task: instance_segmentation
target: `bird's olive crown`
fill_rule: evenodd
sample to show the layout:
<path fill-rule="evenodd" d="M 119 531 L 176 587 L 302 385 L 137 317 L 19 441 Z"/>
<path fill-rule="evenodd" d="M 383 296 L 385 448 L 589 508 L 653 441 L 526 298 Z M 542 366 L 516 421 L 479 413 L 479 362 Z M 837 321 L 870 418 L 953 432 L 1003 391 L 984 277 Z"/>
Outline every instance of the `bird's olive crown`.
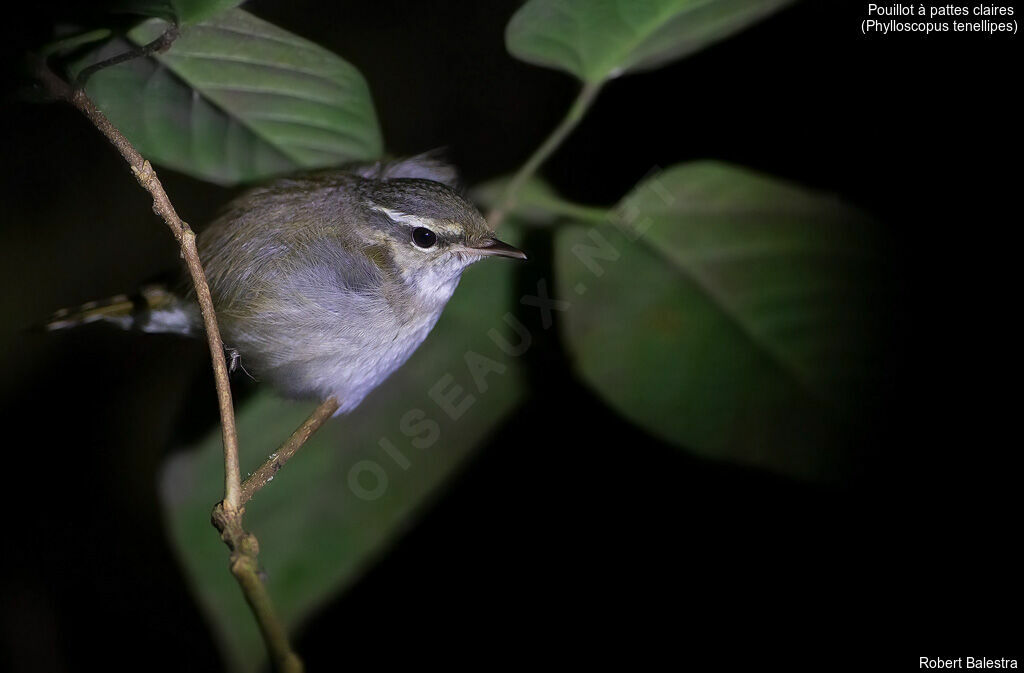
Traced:
<path fill-rule="evenodd" d="M 466 245 L 477 244 L 490 238 L 492 233 L 486 221 L 476 208 L 447 185 L 430 180 L 415 178 L 397 178 L 371 182 L 365 192 L 365 204 L 368 218 L 374 226 L 401 240 L 412 240 L 419 248 L 442 247 L 455 243 Z"/>

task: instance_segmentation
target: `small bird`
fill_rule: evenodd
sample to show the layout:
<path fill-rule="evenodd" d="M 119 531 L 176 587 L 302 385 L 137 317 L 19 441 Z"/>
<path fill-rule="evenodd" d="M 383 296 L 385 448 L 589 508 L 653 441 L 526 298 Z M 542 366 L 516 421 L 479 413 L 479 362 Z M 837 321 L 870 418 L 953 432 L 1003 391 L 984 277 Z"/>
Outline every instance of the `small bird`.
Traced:
<path fill-rule="evenodd" d="M 348 412 L 410 357 L 431 331 L 468 265 L 490 255 L 526 259 L 525 253 L 497 239 L 479 211 L 455 190 L 455 170 L 427 154 L 408 159 L 323 171 L 279 179 L 241 195 L 196 239 L 227 349 L 250 372 L 289 398 L 337 398 L 340 413 Z M 47 324 L 48 329 L 59 329 L 93 321 L 106 321 L 127 329 L 201 336 L 203 323 L 194 297 L 151 286 L 132 299 L 124 295 L 56 313 Z"/>

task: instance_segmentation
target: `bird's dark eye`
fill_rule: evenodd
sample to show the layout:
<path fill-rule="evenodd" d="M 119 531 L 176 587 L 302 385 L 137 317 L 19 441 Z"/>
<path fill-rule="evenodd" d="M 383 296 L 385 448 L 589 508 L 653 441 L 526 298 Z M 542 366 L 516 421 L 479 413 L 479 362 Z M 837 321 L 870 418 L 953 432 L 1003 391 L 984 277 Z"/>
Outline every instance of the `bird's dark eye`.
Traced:
<path fill-rule="evenodd" d="M 421 248 L 428 248 L 433 246 L 437 240 L 436 234 L 432 231 L 423 227 L 418 227 L 413 230 L 412 235 L 414 243 Z"/>

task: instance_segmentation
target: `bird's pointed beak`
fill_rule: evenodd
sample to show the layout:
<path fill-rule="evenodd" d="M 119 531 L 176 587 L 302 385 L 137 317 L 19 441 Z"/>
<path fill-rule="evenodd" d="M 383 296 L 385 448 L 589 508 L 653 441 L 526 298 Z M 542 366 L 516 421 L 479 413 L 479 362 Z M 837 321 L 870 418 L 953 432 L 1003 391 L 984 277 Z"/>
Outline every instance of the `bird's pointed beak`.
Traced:
<path fill-rule="evenodd" d="M 503 256 L 517 259 L 526 260 L 527 256 L 524 252 L 510 245 L 492 237 L 484 240 L 474 245 L 468 246 L 469 251 L 475 254 L 487 256 Z"/>

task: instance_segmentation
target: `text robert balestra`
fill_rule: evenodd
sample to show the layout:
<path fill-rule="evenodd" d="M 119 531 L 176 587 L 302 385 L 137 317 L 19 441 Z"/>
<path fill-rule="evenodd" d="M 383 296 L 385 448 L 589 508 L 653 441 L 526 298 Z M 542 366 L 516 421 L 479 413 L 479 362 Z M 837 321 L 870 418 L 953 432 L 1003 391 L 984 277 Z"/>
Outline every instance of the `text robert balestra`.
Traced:
<path fill-rule="evenodd" d="M 1018 663 L 1016 659 L 999 658 L 995 659 L 987 658 L 963 657 L 950 659 L 919 657 L 919 669 L 939 670 L 956 669 L 1018 669 Z"/>

